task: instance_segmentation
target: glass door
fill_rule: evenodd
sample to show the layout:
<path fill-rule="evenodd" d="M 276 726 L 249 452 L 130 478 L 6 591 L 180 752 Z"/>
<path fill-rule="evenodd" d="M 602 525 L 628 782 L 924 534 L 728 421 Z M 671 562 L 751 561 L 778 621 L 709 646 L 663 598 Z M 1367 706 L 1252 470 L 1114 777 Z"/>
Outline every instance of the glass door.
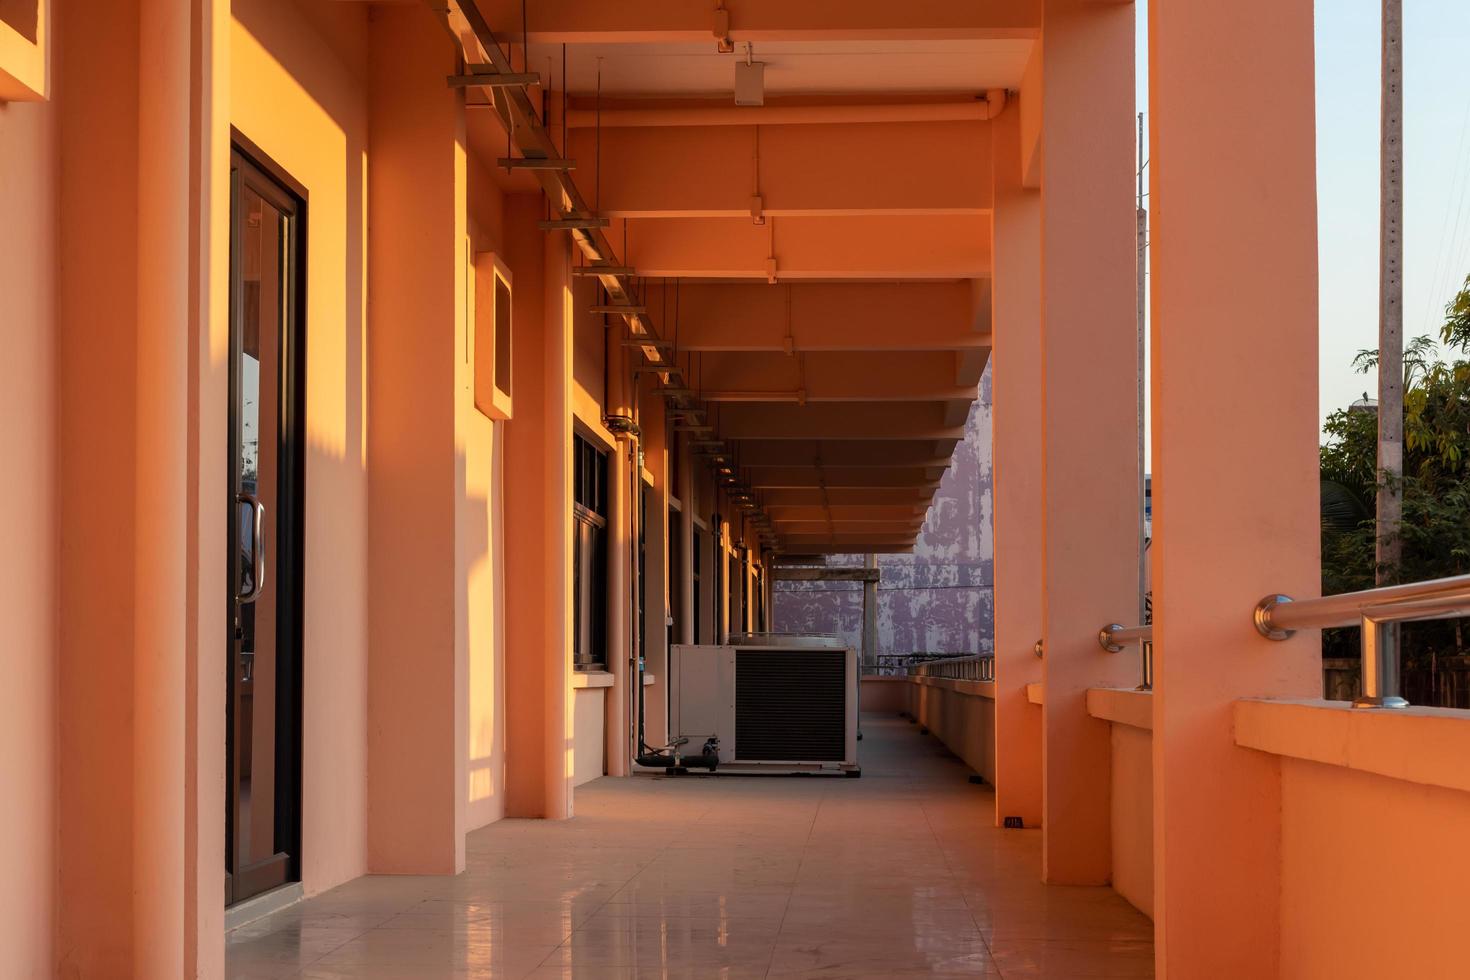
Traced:
<path fill-rule="evenodd" d="M 299 879 L 300 741 L 300 580 L 301 422 L 299 274 L 303 215 L 300 199 L 238 150 L 232 156 L 229 460 L 228 582 L 227 705 L 226 905 Z"/>

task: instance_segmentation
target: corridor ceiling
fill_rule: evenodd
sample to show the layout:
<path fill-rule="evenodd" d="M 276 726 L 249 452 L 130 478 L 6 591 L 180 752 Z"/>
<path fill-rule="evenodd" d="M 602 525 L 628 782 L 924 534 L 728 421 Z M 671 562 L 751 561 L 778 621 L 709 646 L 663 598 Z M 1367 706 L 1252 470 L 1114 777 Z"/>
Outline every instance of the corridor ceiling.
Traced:
<path fill-rule="evenodd" d="M 486 107 L 469 113 L 470 147 L 490 162 L 506 155 L 508 121 L 519 156 L 574 159 L 570 171 L 495 171 L 505 190 L 546 189 L 556 218 L 606 218 L 606 227 L 572 230 L 587 264 L 618 267 L 601 305 L 633 305 L 623 328 L 654 373 L 692 447 L 750 512 L 770 548 L 788 554 L 910 551 L 965 425 L 990 348 L 990 118 L 1019 87 L 1040 25 L 1033 1 L 998 3 L 746 0 L 596 2 L 580 0 L 526 6 L 514 0 L 457 0 L 448 23 L 466 43 L 467 74 L 534 72 L 538 79 L 519 88 L 471 85 L 466 98 Z M 733 93 L 736 63 L 764 63 L 765 105 L 737 108 Z"/>

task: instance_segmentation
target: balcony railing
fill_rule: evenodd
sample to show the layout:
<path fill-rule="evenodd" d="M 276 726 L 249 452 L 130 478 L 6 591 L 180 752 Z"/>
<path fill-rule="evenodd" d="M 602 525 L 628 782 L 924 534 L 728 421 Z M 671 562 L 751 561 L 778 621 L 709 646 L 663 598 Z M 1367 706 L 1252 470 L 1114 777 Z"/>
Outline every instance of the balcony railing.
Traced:
<path fill-rule="evenodd" d="M 1298 630 L 1361 626 L 1361 695 L 1354 699 L 1354 706 L 1396 708 L 1410 704 L 1401 696 L 1397 623 L 1470 617 L 1470 575 L 1453 577 L 1302 600 L 1279 594 L 1264 597 L 1254 609 L 1254 622 L 1261 634 L 1272 640 L 1285 640 Z M 1152 689 L 1153 626 L 1149 625 L 1128 627 L 1113 623 L 1100 628 L 1097 641 L 1107 652 L 1117 652 L 1134 643 L 1140 644 L 1143 681 L 1139 689 Z"/>
<path fill-rule="evenodd" d="M 1099 630 L 1098 641 L 1104 650 L 1111 653 L 1121 652 L 1128 646 L 1137 643 L 1140 648 L 1140 663 L 1141 681 L 1136 690 L 1147 691 L 1152 690 L 1153 672 L 1153 658 L 1154 650 L 1152 625 L 1125 627 L 1120 624 L 1112 623 Z"/>
<path fill-rule="evenodd" d="M 912 677 L 925 677 L 990 682 L 994 680 L 994 656 L 986 654 L 933 660 L 909 666 L 908 675 Z"/>
<path fill-rule="evenodd" d="M 1303 600 L 1281 595 L 1269 595 L 1257 604 L 1254 615 L 1256 627 L 1266 638 L 1284 640 L 1300 629 L 1318 629 L 1361 625 L 1361 695 L 1352 702 L 1357 707 L 1405 708 L 1409 702 L 1401 696 L 1397 623 L 1470 617 L 1470 575 L 1453 577 Z"/>
<path fill-rule="evenodd" d="M 954 652 L 911 652 L 909 653 L 885 654 L 876 655 L 874 664 L 864 666 L 864 675 L 905 677 L 910 675 L 910 669 L 916 665 L 933 661 L 956 659 L 970 656 L 970 654 Z"/>

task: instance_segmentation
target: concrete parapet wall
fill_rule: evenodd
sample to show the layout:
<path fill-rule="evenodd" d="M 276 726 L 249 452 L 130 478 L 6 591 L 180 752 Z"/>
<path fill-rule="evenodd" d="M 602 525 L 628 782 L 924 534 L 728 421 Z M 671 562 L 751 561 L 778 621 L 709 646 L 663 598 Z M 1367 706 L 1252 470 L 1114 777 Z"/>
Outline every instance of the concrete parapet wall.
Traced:
<path fill-rule="evenodd" d="M 1112 887 L 1135 908 L 1152 918 L 1154 910 L 1152 694 L 1146 691 L 1107 689 L 1089 690 L 1087 700 L 1089 715 L 1110 722 L 1110 820 Z"/>
<path fill-rule="evenodd" d="M 929 678 L 908 678 L 909 714 L 942 741 L 946 747 L 990 783 L 994 784 L 995 772 L 994 711 L 994 685 L 990 682 Z"/>

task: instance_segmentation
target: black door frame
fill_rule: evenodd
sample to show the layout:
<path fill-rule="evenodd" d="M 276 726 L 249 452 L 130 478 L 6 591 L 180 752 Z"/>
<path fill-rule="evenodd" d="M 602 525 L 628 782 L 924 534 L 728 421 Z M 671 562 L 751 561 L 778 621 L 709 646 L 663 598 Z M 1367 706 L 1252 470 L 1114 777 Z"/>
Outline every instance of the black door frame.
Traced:
<path fill-rule="evenodd" d="M 231 502 L 227 508 L 226 638 L 226 714 L 225 901 L 227 906 L 280 885 L 301 880 L 302 727 L 305 439 L 307 194 L 305 188 L 233 127 L 230 167 L 230 230 L 228 430 L 225 476 Z M 278 482 L 275 548 L 268 552 L 266 587 L 276 589 L 277 614 L 275 841 L 287 860 L 236 869 L 236 819 L 239 803 L 238 752 L 235 711 L 239 653 L 235 633 L 236 577 L 240 551 L 238 510 L 233 501 L 240 457 L 238 408 L 240 323 L 243 305 L 241 190 L 246 185 L 288 217 L 286 311 L 280 344 Z"/>

